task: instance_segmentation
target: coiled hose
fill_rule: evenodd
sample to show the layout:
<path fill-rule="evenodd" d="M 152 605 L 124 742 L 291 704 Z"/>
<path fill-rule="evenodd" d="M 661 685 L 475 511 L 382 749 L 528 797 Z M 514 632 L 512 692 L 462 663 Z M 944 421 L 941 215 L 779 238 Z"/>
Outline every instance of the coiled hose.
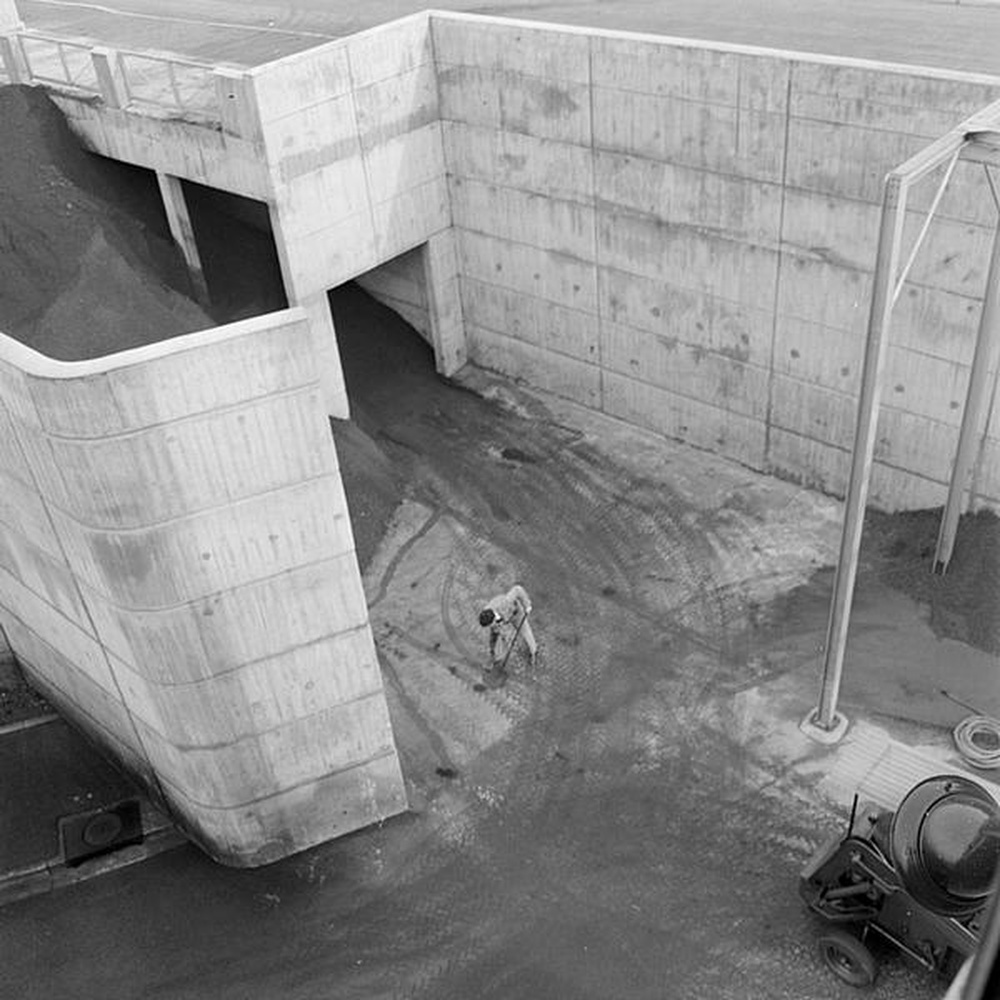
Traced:
<path fill-rule="evenodd" d="M 965 718 L 953 729 L 953 736 L 956 747 L 966 761 L 973 766 L 982 769 L 992 769 L 1000 767 L 1000 720 L 981 715 L 973 715 Z"/>

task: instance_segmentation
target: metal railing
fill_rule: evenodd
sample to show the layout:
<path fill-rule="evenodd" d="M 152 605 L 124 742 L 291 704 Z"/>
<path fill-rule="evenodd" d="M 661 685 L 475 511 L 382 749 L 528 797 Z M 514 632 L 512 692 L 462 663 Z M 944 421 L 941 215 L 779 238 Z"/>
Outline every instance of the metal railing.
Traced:
<path fill-rule="evenodd" d="M 85 91 L 94 94 L 101 93 L 92 56 L 92 46 L 63 40 L 35 33 L 18 33 L 13 39 L 31 79 L 42 83 Z"/>
<path fill-rule="evenodd" d="M 119 108 L 140 107 L 146 111 L 188 117 L 200 123 L 219 123 L 224 118 L 218 91 L 218 71 L 212 65 L 162 54 L 125 50 L 114 50 L 59 38 L 32 31 L 20 31 L 0 39 L 0 75 L 8 82 L 39 83 L 53 88 L 101 97 L 109 106 Z"/>

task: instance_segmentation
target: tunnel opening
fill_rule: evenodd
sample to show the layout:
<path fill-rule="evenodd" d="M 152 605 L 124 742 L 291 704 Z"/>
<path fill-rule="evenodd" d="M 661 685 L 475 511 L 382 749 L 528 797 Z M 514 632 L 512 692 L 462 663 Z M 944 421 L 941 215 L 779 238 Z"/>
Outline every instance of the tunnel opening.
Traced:
<path fill-rule="evenodd" d="M 217 323 L 228 323 L 286 308 L 288 304 L 266 203 L 183 179 L 182 185 L 208 292 L 207 311 Z"/>
<path fill-rule="evenodd" d="M 406 445 L 407 429 L 425 419 L 434 392 L 440 390 L 441 382 L 435 371 L 434 352 L 418 330 L 393 308 L 373 296 L 361 283 L 372 286 L 365 276 L 330 290 L 329 299 L 351 413 L 350 420 L 330 419 L 354 533 L 359 566 L 363 572 L 370 563 L 394 513 L 405 495 L 413 453 Z"/>

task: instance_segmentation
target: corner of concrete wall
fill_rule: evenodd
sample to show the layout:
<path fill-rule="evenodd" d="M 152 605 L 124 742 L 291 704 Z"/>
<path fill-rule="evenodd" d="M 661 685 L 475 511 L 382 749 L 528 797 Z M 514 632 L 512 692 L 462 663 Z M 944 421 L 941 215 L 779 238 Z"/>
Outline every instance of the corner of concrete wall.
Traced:
<path fill-rule="evenodd" d="M 0 467 L 6 501 L 0 508 L 0 619 L 18 658 L 41 689 L 161 795 L 178 821 L 217 859 L 230 864 L 257 865 L 400 812 L 406 804 L 335 454 L 321 398 L 308 325 L 295 309 L 79 366 L 1 362 L 4 431 Z"/>

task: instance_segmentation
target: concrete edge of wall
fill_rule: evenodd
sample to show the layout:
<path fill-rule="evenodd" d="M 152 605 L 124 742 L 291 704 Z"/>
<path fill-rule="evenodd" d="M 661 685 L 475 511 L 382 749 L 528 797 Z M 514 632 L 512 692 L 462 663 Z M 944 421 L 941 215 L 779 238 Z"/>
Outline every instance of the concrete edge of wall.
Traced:
<path fill-rule="evenodd" d="M 285 323 L 308 319 L 303 308 L 293 306 L 287 309 L 259 315 L 232 323 L 196 331 L 137 347 L 94 358 L 77 361 L 66 361 L 52 358 L 37 351 L 8 334 L 0 331 L 0 361 L 6 361 L 29 375 L 50 379 L 72 379 L 111 371 L 145 363 L 149 361 L 252 334 L 258 330 Z"/>
<path fill-rule="evenodd" d="M 432 11 L 424 10 L 373 26 L 360 31 L 333 38 L 328 41 L 319 43 L 315 46 L 292 53 L 273 60 L 242 69 L 251 77 L 259 76 L 271 68 L 288 66 L 307 58 L 314 58 L 321 50 L 332 51 L 351 42 L 375 35 L 389 28 L 397 29 L 411 23 L 429 22 Z"/>
<path fill-rule="evenodd" d="M 423 12 L 430 20 L 439 19 L 477 23 L 527 30 L 548 31 L 592 37 L 641 41 L 743 55 L 769 57 L 828 65 L 911 75 L 915 72 L 933 78 L 958 82 L 992 85 L 1000 84 L 1000 75 L 954 71 L 914 64 L 907 64 L 766 47 L 731 43 L 650 33 L 502 17 L 436 9 L 432 8 Z M 377 27 L 382 28 L 399 23 L 394 21 Z"/>

